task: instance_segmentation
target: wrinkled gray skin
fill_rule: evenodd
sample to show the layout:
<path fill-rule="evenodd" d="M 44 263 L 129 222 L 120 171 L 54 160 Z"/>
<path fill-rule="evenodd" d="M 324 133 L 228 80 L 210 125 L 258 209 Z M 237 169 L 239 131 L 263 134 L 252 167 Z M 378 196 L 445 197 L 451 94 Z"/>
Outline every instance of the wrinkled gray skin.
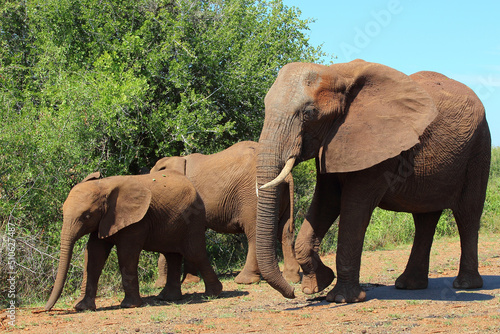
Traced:
<path fill-rule="evenodd" d="M 235 283 L 246 284 L 257 283 L 260 279 L 260 271 L 258 267 L 255 251 L 255 239 L 257 198 L 256 189 L 256 151 L 259 143 L 248 141 L 244 141 L 233 145 L 225 150 L 211 155 L 193 154 L 182 157 L 166 157 L 159 160 L 150 172 L 166 170 L 175 170 L 187 176 L 194 185 L 204 202 L 207 216 L 207 227 L 219 233 L 245 233 L 248 240 L 248 251 L 244 268 L 235 279 Z M 275 236 L 281 241 L 284 258 L 284 265 L 283 274 L 287 280 L 296 283 L 300 281 L 299 266 L 294 256 L 293 179 L 291 173 L 278 188 L 280 189 L 278 224 Z M 185 275 L 184 282 L 195 282 L 199 280 L 196 276 L 196 268 L 185 262 Z M 163 287 L 167 271 L 164 259 L 161 255 L 159 261 L 159 277 L 155 285 Z"/>
<path fill-rule="evenodd" d="M 63 224 L 61 236 L 61 249 L 60 260 L 55 285 L 45 309 L 50 311 L 62 292 L 69 266 L 75 242 L 84 235 L 90 234 L 85 253 L 85 266 L 80 298 L 75 306 L 76 310 L 96 310 L 95 300 L 99 278 L 112 247 L 116 244 L 125 297 L 121 303 L 121 307 L 136 307 L 142 304 L 139 289 L 137 270 L 140 252 L 144 250 L 160 252 L 165 255 L 170 268 L 166 284 L 159 297 L 165 300 L 176 300 L 182 298 L 180 280 L 182 255 L 197 265 L 205 282 L 205 293 L 210 296 L 218 296 L 222 290 L 222 286 L 209 262 L 205 246 L 205 212 L 203 203 L 192 184 L 185 176 L 173 171 L 135 176 L 116 176 L 100 179 L 100 173 L 91 174 L 71 190 L 63 206 Z"/>
<path fill-rule="evenodd" d="M 327 301 L 338 302 L 357 302 L 365 300 L 366 295 L 358 282 L 364 235 L 374 207 L 412 213 L 416 228 L 414 243 L 406 269 L 396 281 L 396 288 L 416 289 L 427 288 L 430 250 L 436 225 L 443 210 L 452 209 L 461 238 L 461 257 L 458 275 L 453 284 L 455 288 L 477 288 L 482 286 L 482 279 L 478 271 L 478 232 L 489 173 L 491 149 L 490 135 L 482 103 L 470 89 L 462 84 L 435 72 L 419 72 L 409 76 L 385 66 L 358 60 L 349 63 L 327 66 L 294 62 L 283 67 L 265 99 L 265 120 L 259 143 L 257 178 L 259 186 L 273 182 L 259 191 L 257 227 L 257 258 L 263 277 L 287 298 L 294 298 L 293 288 L 282 279 L 276 263 L 273 245 L 277 219 L 277 200 L 281 191 L 274 186 L 296 163 L 315 158 L 317 166 L 317 183 L 312 203 L 297 238 L 295 246 L 297 259 L 303 270 L 302 290 L 306 293 L 315 293 L 328 287 L 335 277 L 332 270 L 323 264 L 318 254 L 321 241 L 330 226 L 340 214 L 336 267 L 338 276 L 335 286 L 327 295 Z"/>

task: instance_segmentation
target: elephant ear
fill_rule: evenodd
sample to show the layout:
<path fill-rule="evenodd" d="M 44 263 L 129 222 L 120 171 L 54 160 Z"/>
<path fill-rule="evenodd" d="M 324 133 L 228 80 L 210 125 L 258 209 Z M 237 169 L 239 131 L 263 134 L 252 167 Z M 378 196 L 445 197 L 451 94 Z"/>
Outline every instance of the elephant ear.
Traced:
<path fill-rule="evenodd" d="M 151 170 L 151 173 L 163 170 L 174 170 L 182 174 L 182 175 L 186 175 L 186 159 L 183 157 L 175 156 L 173 157 L 165 157 L 157 161 L 155 165 Z"/>
<path fill-rule="evenodd" d="M 103 177 L 99 171 L 90 174 L 81 181 L 80 183 L 82 183 L 93 180 L 97 180 Z"/>
<path fill-rule="evenodd" d="M 102 218 L 99 227 L 99 238 L 103 238 L 111 236 L 120 230 L 143 219 L 149 208 L 152 196 L 151 191 L 142 184 L 136 180 L 136 176 L 119 176 L 106 179 L 102 181 L 106 180 L 105 186 L 108 194 L 106 204 L 105 213 Z"/>
<path fill-rule="evenodd" d="M 320 173 L 350 172 L 366 169 L 383 161 L 396 156 L 419 143 L 419 138 L 427 127 L 437 115 L 437 109 L 430 95 L 408 76 L 387 66 L 358 60 L 349 63 L 331 65 L 329 72 L 332 76 L 344 78 L 346 87 L 345 98 L 345 116 L 335 123 L 333 129 L 326 138 L 320 150 Z"/>

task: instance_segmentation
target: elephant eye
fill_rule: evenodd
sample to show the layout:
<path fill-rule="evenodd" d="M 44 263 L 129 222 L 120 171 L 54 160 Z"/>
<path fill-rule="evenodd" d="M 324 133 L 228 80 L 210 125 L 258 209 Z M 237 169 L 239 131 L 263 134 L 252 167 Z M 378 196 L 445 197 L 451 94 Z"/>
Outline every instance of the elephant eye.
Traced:
<path fill-rule="evenodd" d="M 317 109 L 312 105 L 310 105 L 306 107 L 303 112 L 303 117 L 304 121 L 310 121 L 316 118 L 317 114 Z"/>

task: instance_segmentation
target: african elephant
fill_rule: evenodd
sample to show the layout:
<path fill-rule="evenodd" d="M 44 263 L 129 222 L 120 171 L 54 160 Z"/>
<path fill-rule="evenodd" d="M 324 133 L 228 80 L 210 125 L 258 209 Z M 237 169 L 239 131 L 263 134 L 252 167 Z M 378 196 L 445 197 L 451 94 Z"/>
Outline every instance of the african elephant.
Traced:
<path fill-rule="evenodd" d="M 219 233 L 245 233 L 248 240 L 248 251 L 245 266 L 235 279 L 235 283 L 246 284 L 258 282 L 260 278 L 260 272 L 257 263 L 255 252 L 255 228 L 257 200 L 256 187 L 256 151 L 258 143 L 247 141 L 237 143 L 223 151 L 211 155 L 193 154 L 182 157 L 166 157 L 159 160 L 152 169 L 151 173 L 163 170 L 175 170 L 187 176 L 194 185 L 204 202 L 207 216 L 207 227 Z M 284 274 L 286 279 L 293 282 L 300 282 L 299 266 L 295 258 L 293 247 L 294 232 L 293 215 L 293 179 L 291 173 L 279 187 L 281 195 L 279 199 L 278 217 L 279 221 L 277 228 L 273 233 L 281 241 L 284 258 Z M 159 263 L 159 281 L 163 282 L 165 275 L 165 269 L 160 256 Z M 196 275 L 196 270 L 191 267 L 187 272 Z"/>
<path fill-rule="evenodd" d="M 205 294 L 216 297 L 222 290 L 222 286 L 209 262 L 206 251 L 205 240 L 205 214 L 203 202 L 192 184 L 185 176 L 173 171 L 159 173 L 131 176 L 116 176 L 99 179 L 100 173 L 94 173 L 72 188 L 63 206 L 63 223 L 61 237 L 61 254 L 55 284 L 45 309 L 50 311 L 62 292 L 75 242 L 84 235 L 90 234 L 85 253 L 85 267 L 80 298 L 74 308 L 78 310 L 96 310 L 95 300 L 99 276 L 112 247 L 116 244 L 125 297 L 121 303 L 121 307 L 139 307 L 142 303 L 139 291 L 137 268 L 141 250 L 159 251 L 166 256 L 170 268 L 167 282 L 159 297 L 166 300 L 174 300 L 182 298 L 180 280 L 182 255 L 197 265 L 205 282 Z"/>
<path fill-rule="evenodd" d="M 312 203 L 297 237 L 295 247 L 297 259 L 303 271 L 302 291 L 309 294 L 327 288 L 335 277 L 333 271 L 323 264 L 318 254 L 318 248 L 327 230 L 340 214 L 336 263 L 338 277 L 335 287 L 326 295 L 329 302 L 356 302 L 365 300 L 366 294 L 359 285 L 360 262 L 365 232 L 375 207 L 412 213 L 415 225 L 414 244 L 405 270 L 395 283 L 397 288 L 416 289 L 427 287 L 430 250 L 436 225 L 443 209 L 452 209 L 461 239 L 461 255 L 459 273 L 454 282 L 454 288 L 477 288 L 482 286 L 482 279 L 478 271 L 478 233 L 489 173 L 491 141 L 483 105 L 476 95 L 466 86 L 435 72 L 419 72 L 409 76 L 383 65 L 357 60 L 328 66 L 303 63 L 290 63 L 282 68 L 265 98 L 265 119 L 259 142 L 257 169 L 259 192 L 257 220 L 257 259 L 263 277 L 287 298 L 294 298 L 294 292 L 277 270 L 272 244 L 277 218 L 277 199 L 281 191 L 276 187 L 296 164 L 312 158 L 316 159 L 317 181 Z"/>

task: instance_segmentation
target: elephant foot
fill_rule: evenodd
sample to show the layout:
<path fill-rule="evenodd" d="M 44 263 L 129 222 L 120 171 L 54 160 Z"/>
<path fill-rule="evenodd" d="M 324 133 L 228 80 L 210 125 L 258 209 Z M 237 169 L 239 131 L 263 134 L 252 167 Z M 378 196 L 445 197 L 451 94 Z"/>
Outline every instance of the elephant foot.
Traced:
<path fill-rule="evenodd" d="M 261 279 L 261 277 L 259 273 L 252 272 L 243 270 L 237 275 L 235 279 L 235 283 L 240 284 L 251 284 L 259 282 Z"/>
<path fill-rule="evenodd" d="M 133 308 L 141 306 L 143 303 L 141 298 L 139 297 L 125 297 L 121 303 L 120 306 L 123 308 Z"/>
<path fill-rule="evenodd" d="M 331 284 L 335 278 L 335 275 L 332 269 L 328 267 L 321 263 L 318 267 L 315 273 L 307 273 L 309 274 L 304 273 L 302 280 L 302 284 L 301 285 L 303 293 L 308 294 L 318 293 L 323 290 Z"/>
<path fill-rule="evenodd" d="M 189 273 L 187 274 L 186 274 L 182 282 L 183 282 L 183 284 L 193 283 L 197 283 L 201 281 L 201 278 L 197 276 L 190 273 Z"/>
<path fill-rule="evenodd" d="M 162 291 L 157 297 L 159 299 L 165 301 L 174 301 L 182 299 L 182 293 L 180 288 L 171 289 L 167 289 L 166 286 Z"/>
<path fill-rule="evenodd" d="M 301 281 L 301 277 L 298 271 L 292 270 L 284 270 L 283 275 L 285 279 L 289 282 L 294 283 L 298 283 Z"/>
<path fill-rule="evenodd" d="M 361 288 L 359 284 L 345 284 L 337 282 L 334 288 L 327 294 L 326 299 L 328 302 L 343 303 L 348 303 L 363 302 L 366 298 L 366 292 Z"/>
<path fill-rule="evenodd" d="M 217 281 L 217 283 L 208 285 L 206 285 L 205 290 L 205 295 L 211 297 L 215 297 L 219 296 L 223 289 L 223 285 L 222 284 L 220 281 Z"/>
<path fill-rule="evenodd" d="M 155 288 L 163 288 L 166 284 L 166 277 L 164 276 L 159 276 L 154 285 Z"/>
<path fill-rule="evenodd" d="M 95 299 L 94 298 L 86 297 L 82 297 L 81 300 L 77 301 L 77 302 L 74 307 L 75 310 L 78 311 L 84 311 L 88 310 L 95 311 L 96 309 Z"/>
<path fill-rule="evenodd" d="M 483 285 L 483 281 L 480 275 L 477 271 L 475 272 L 471 272 L 459 271 L 459 273 L 453 283 L 453 287 L 457 289 L 472 289 L 481 288 Z"/>
<path fill-rule="evenodd" d="M 406 271 L 398 277 L 395 282 L 395 287 L 398 289 L 406 289 L 411 290 L 422 289 L 426 289 L 428 286 L 428 276 L 426 275 L 412 274 L 407 274 Z"/>

